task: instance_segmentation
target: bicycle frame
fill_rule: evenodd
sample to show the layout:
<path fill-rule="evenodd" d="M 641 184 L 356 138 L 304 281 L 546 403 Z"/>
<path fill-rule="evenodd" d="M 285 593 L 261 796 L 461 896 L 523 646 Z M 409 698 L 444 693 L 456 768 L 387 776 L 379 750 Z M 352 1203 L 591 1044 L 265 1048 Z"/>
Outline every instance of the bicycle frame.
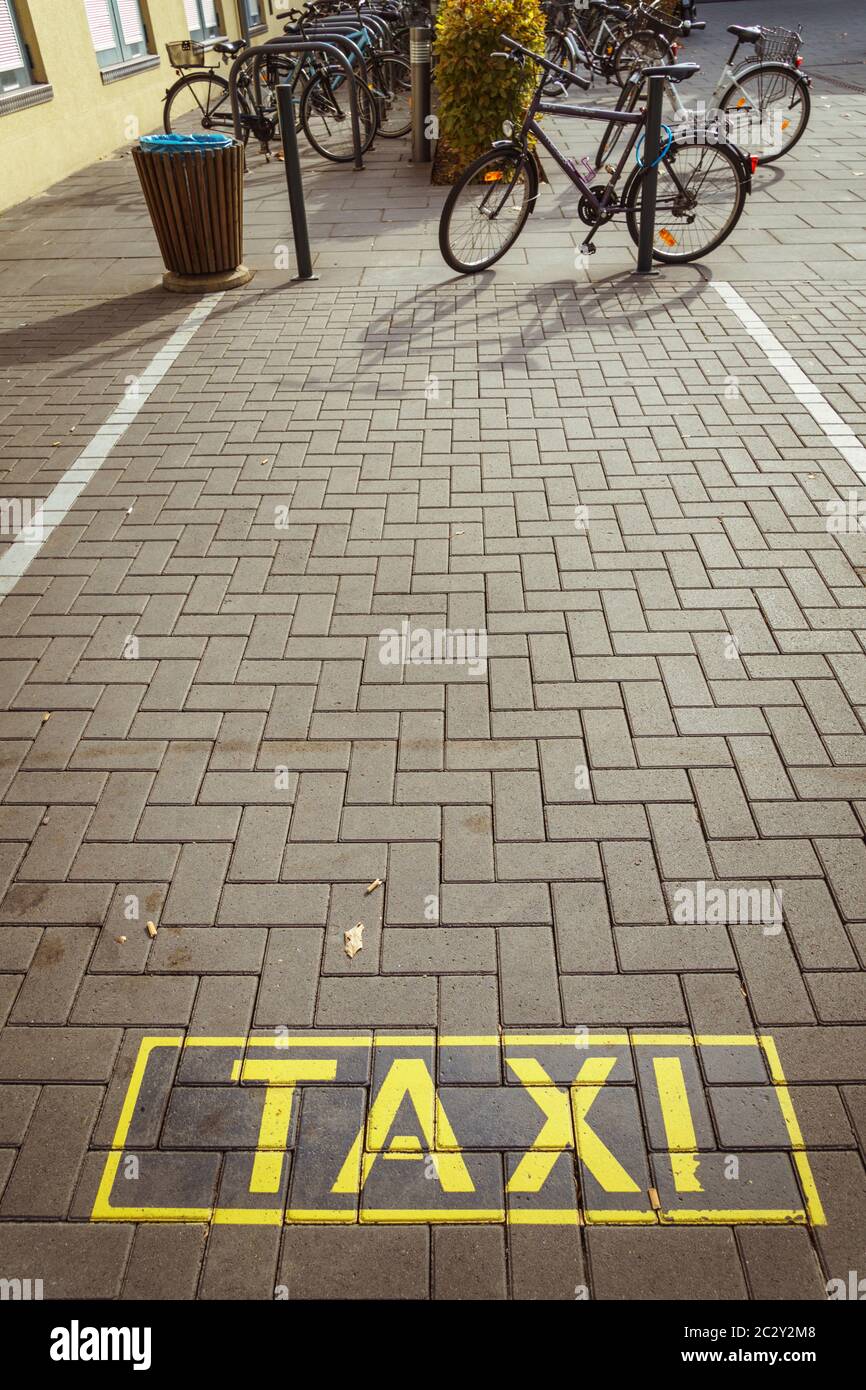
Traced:
<path fill-rule="evenodd" d="M 530 104 L 520 130 L 520 139 L 525 147 L 529 136 L 534 136 L 560 167 L 580 194 L 600 216 L 609 216 L 624 209 L 624 205 L 612 204 L 611 199 L 623 168 L 636 143 L 645 124 L 644 112 L 612 112 L 608 109 L 594 106 L 559 105 L 545 100 L 539 86 Z M 603 194 L 599 198 L 536 120 L 538 113 L 595 120 L 615 121 L 620 124 L 634 126 L 633 132 Z M 595 224 L 584 244 L 591 242 L 599 223 Z"/>

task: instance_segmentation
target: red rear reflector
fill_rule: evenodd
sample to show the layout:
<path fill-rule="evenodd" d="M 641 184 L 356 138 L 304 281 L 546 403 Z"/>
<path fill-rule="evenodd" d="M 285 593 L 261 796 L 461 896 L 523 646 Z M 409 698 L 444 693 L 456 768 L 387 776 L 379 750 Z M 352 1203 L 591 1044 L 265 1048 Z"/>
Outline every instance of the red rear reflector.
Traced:
<path fill-rule="evenodd" d="M 753 175 L 756 171 L 759 163 L 759 156 L 752 155 L 750 158 L 751 166 L 751 171 Z"/>
<path fill-rule="evenodd" d="M 804 59 L 802 55 L 798 55 L 796 59 L 796 64 L 798 68 L 803 66 Z"/>

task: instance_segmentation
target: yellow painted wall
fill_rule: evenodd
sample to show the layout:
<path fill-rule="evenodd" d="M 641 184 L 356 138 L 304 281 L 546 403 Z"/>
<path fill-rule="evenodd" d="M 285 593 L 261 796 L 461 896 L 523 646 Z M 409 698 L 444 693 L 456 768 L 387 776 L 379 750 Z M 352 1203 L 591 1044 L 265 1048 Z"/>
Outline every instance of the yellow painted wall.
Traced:
<path fill-rule="evenodd" d="M 35 80 L 52 83 L 54 95 L 50 102 L 0 116 L 0 209 L 14 205 L 130 142 L 139 134 L 162 129 L 162 107 L 166 90 L 179 76 L 169 63 L 164 44 L 189 36 L 182 0 L 139 0 L 152 51 L 160 55 L 160 66 L 103 84 L 82 0 L 16 0 L 16 14 L 33 59 Z M 293 0 L 261 0 L 261 8 L 269 32 L 253 35 L 253 43 L 282 34 L 283 24 L 272 13 L 290 8 Z M 230 38 L 242 37 L 237 0 L 218 0 L 225 35 Z"/>

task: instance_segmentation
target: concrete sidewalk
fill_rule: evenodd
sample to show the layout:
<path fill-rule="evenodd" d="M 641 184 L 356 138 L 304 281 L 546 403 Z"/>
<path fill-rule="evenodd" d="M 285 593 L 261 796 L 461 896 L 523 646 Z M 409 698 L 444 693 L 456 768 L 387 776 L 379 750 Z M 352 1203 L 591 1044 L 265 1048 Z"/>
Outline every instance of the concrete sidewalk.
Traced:
<path fill-rule="evenodd" d="M 108 160 L 0 220 L 4 500 L 47 498 L 120 405 L 103 463 L 0 605 L 3 756 L 0 787 L 0 1277 L 42 1278 L 51 1297 L 825 1298 L 827 1281 L 866 1273 L 866 782 L 864 606 L 864 356 L 863 98 L 828 95 L 791 160 L 763 173 L 733 239 L 705 264 L 640 280 L 622 232 L 608 228 L 589 272 L 573 268 L 582 232 L 556 178 L 530 229 L 494 274 L 457 281 L 440 262 L 435 235 L 443 195 L 397 144 L 380 142 L 363 173 L 304 160 L 318 283 L 295 287 L 283 168 L 251 156 L 247 208 L 251 284 L 188 321 L 193 304 L 153 289 L 161 270 L 129 156 Z M 425 646 L 456 632 L 474 646 L 430 663 Z M 362 921 L 363 949 L 349 957 L 343 935 Z"/>

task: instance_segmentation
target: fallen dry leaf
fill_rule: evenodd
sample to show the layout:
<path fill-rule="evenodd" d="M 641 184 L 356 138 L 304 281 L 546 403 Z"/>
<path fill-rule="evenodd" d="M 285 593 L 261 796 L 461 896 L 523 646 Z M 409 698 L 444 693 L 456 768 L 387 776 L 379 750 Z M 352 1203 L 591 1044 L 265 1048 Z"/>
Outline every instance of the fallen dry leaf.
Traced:
<path fill-rule="evenodd" d="M 378 877 L 372 881 L 372 882 L 368 884 L 366 890 L 365 888 L 365 893 L 368 894 L 372 892 L 380 886 L 382 881 Z"/>
<path fill-rule="evenodd" d="M 359 922 L 351 929 L 347 929 L 344 933 L 344 948 L 347 955 L 351 960 L 363 947 L 363 942 L 362 937 L 364 928 L 364 924 Z"/>
<path fill-rule="evenodd" d="M 153 921 L 148 921 L 146 925 L 146 929 L 149 937 L 154 938 L 157 934 L 157 927 Z"/>
<path fill-rule="evenodd" d="M 117 944 L 124 944 L 128 938 L 125 935 L 115 936 L 115 940 Z"/>
<path fill-rule="evenodd" d="M 45 712 L 42 716 L 42 723 L 48 722 L 51 716 L 51 712 Z"/>

